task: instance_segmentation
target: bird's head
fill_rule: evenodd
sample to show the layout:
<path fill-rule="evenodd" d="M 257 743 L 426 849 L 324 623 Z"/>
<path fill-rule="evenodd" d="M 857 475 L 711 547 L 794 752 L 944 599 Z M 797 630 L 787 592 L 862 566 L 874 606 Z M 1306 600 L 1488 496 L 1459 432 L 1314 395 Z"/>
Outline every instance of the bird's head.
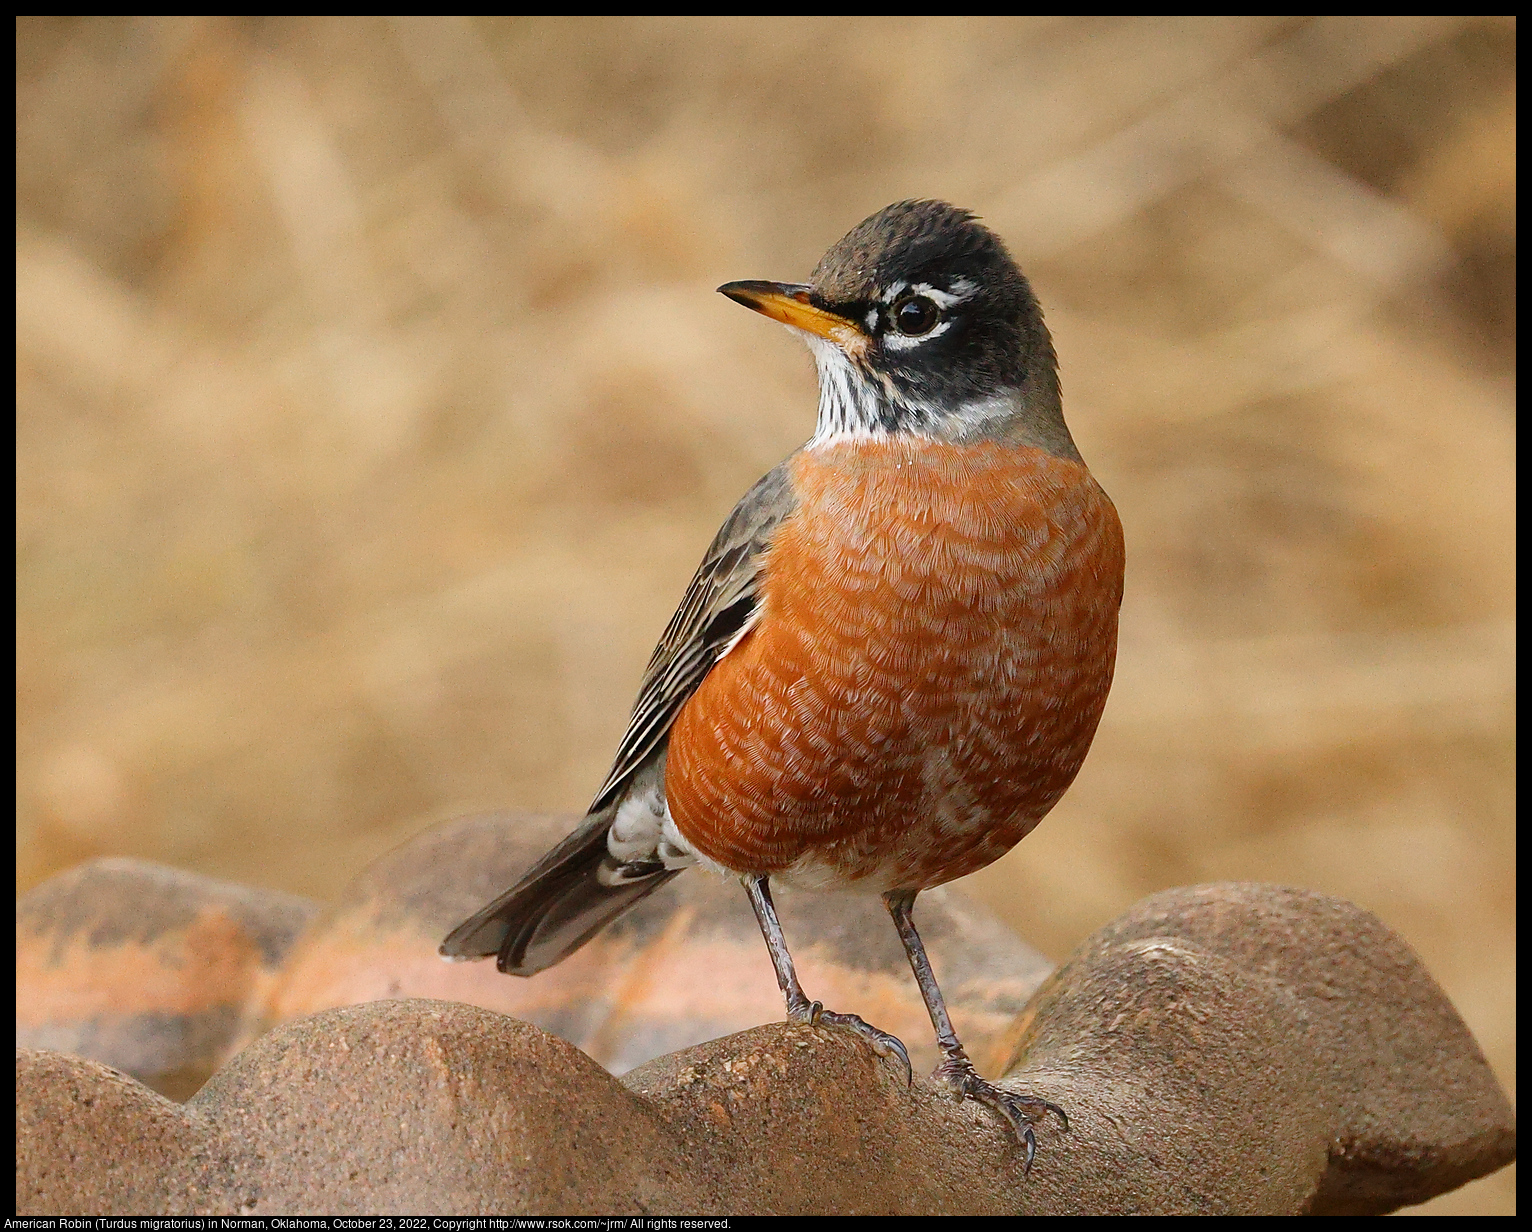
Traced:
<path fill-rule="evenodd" d="M 806 284 L 736 281 L 718 288 L 723 294 L 798 331 L 809 342 L 818 366 L 821 389 L 819 420 L 813 445 L 851 438 L 905 434 L 952 441 L 999 439 L 1038 445 L 1060 455 L 1078 458 L 1062 418 L 1055 352 L 1035 295 L 1000 239 L 967 211 L 939 201 L 911 200 L 890 205 L 859 224 L 823 256 Z"/>

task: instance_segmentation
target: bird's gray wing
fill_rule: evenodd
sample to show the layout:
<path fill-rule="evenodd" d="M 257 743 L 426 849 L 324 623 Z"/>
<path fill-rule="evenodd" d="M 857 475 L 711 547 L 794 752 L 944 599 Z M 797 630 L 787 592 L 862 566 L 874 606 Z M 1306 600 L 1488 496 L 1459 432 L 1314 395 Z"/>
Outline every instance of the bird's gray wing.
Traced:
<path fill-rule="evenodd" d="M 677 874 L 656 860 L 623 865 L 615 878 L 606 838 L 623 791 L 659 756 L 677 713 L 716 662 L 748 626 L 757 608 L 762 559 L 775 530 L 797 505 L 786 462 L 762 478 L 738 504 L 716 536 L 651 659 L 628 726 L 608 776 L 582 824 L 524 874 L 518 882 L 452 931 L 439 948 L 444 957 L 459 959 L 497 954 L 500 971 L 526 976 L 549 967 L 584 945 L 594 934 Z"/>
<path fill-rule="evenodd" d="M 787 460 L 768 473 L 746 493 L 719 530 L 651 657 L 626 731 L 619 744 L 611 770 L 592 803 L 590 813 L 597 813 L 618 798 L 633 776 L 663 745 L 677 714 L 707 674 L 753 619 L 759 602 L 758 587 L 763 558 L 773 534 L 797 505 Z"/>

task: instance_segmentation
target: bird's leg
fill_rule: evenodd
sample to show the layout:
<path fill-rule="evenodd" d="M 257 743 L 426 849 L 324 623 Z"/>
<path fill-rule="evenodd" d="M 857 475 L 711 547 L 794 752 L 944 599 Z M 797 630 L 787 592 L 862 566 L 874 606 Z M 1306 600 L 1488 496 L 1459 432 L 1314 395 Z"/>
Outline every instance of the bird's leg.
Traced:
<path fill-rule="evenodd" d="M 841 1014 L 824 1010 L 821 1002 L 809 1000 L 802 990 L 775 910 L 766 876 L 746 876 L 744 883 L 770 955 L 785 1002 L 789 1021 L 813 1025 L 824 1024 L 849 1027 L 865 1038 L 879 1055 L 896 1057 L 902 1064 L 908 1086 L 912 1081 L 912 1070 L 907 1051 L 899 1039 L 867 1023 L 856 1014 Z"/>
<path fill-rule="evenodd" d="M 789 1021 L 815 1023 L 823 1011 L 822 1004 L 808 1000 L 799 982 L 771 896 L 767 877 L 745 877 L 744 884 L 775 969 L 779 985 L 784 995 Z"/>
<path fill-rule="evenodd" d="M 931 1018 L 943 1059 L 933 1073 L 933 1078 L 950 1089 L 957 1100 L 968 1098 L 995 1110 L 1005 1117 L 1023 1144 L 1026 1154 L 1026 1171 L 1030 1171 L 1036 1148 L 1034 1123 L 1045 1112 L 1054 1112 L 1068 1130 L 1068 1118 L 1061 1107 L 1036 1096 L 1004 1090 L 980 1076 L 956 1035 L 923 945 L 914 925 L 912 915 L 916 891 L 893 891 L 883 897 L 903 943 L 918 985 Z"/>

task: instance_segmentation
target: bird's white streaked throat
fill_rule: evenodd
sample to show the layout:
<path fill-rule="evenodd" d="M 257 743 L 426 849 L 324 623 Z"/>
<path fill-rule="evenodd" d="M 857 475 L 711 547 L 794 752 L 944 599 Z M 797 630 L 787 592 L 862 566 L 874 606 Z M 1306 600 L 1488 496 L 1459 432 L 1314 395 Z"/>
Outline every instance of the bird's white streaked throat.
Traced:
<path fill-rule="evenodd" d="M 814 355 L 820 388 L 816 429 L 806 448 L 817 449 L 849 441 L 886 439 L 896 435 L 946 441 L 983 436 L 987 427 L 1014 416 L 1019 406 L 1016 395 L 1008 391 L 992 396 L 970 400 L 958 406 L 943 407 L 902 394 L 890 380 L 852 360 L 836 342 L 799 330 Z"/>

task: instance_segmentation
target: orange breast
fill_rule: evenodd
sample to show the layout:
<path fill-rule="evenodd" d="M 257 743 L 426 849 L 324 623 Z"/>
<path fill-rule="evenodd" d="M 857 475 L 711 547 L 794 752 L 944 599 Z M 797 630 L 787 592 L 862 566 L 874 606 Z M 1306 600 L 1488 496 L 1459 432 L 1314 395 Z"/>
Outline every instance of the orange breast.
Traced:
<path fill-rule="evenodd" d="M 678 716 L 669 739 L 666 796 L 678 829 L 701 854 L 727 868 L 824 884 L 858 882 L 868 890 L 931 887 L 984 867 L 1017 843 L 1058 800 L 1077 774 L 1099 722 L 1113 673 L 1123 572 L 1123 539 L 1115 509 L 1084 466 L 1034 450 L 991 443 L 957 447 L 910 440 L 849 443 L 800 454 L 792 466 L 799 508 L 780 528 L 766 556 L 759 623 L 712 670 Z"/>

